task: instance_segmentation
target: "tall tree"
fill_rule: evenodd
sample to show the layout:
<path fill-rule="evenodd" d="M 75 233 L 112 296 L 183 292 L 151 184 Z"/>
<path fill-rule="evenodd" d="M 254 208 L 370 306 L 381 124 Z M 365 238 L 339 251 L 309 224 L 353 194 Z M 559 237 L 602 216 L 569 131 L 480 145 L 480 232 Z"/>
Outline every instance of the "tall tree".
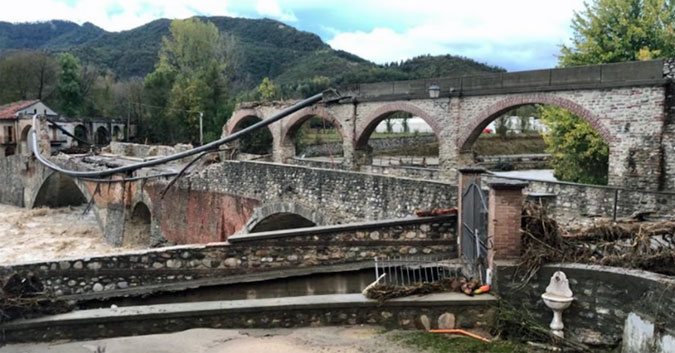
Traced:
<path fill-rule="evenodd" d="M 582 11 L 575 13 L 572 23 L 573 35 L 571 46 L 562 46 L 559 62 L 562 67 L 651 59 L 675 56 L 675 1 L 669 0 L 594 0 L 591 4 L 586 3 Z M 546 139 L 548 143 L 548 150 L 553 156 L 554 172 L 557 178 L 568 181 L 606 184 L 608 165 L 608 146 L 602 137 L 582 118 L 556 107 L 547 106 L 540 109 L 543 119 L 549 130 Z"/>
<path fill-rule="evenodd" d="M 675 33 L 673 29 L 675 22 L 675 1 L 669 0 L 595 0 L 591 4 L 585 3 L 585 7 L 581 12 L 576 12 L 572 21 L 573 37 L 571 46 L 562 46 L 561 50 L 560 63 L 562 67 L 650 59 L 675 56 Z"/>
<path fill-rule="evenodd" d="M 216 26 L 209 22 L 203 22 L 198 19 L 189 19 L 185 20 L 174 20 L 170 27 L 170 36 L 164 38 L 159 55 L 159 62 L 153 72 L 146 77 L 146 85 L 150 88 L 156 88 L 160 90 L 151 100 L 157 105 L 161 107 L 158 115 L 154 115 L 156 120 L 162 120 L 158 126 L 163 126 L 165 130 L 157 135 L 165 142 L 197 141 L 199 134 L 199 115 L 203 113 L 205 125 L 205 136 L 207 141 L 217 138 L 220 134 L 220 130 L 231 110 L 227 101 L 225 83 L 226 58 L 230 48 L 226 39 L 222 38 Z M 161 94 L 166 94 L 169 99 L 162 103 Z"/>
<path fill-rule="evenodd" d="M 47 54 L 39 52 L 16 52 L 0 60 L 0 103 L 4 103 L 18 100 L 31 99 L 38 99 L 43 100 L 49 98 L 55 86 L 58 73 L 58 65 L 54 59 Z"/>
<path fill-rule="evenodd" d="M 79 116 L 82 108 L 83 98 L 82 89 L 80 79 L 80 63 L 78 59 L 70 53 L 61 54 L 59 61 L 61 66 L 61 70 L 57 87 L 58 97 L 58 105 L 62 114 L 71 117 Z"/>

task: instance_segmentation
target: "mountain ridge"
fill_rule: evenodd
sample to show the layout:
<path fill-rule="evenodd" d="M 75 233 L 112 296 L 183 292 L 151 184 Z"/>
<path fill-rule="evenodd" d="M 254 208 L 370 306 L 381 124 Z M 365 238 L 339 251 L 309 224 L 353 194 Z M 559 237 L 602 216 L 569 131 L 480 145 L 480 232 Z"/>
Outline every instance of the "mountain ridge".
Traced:
<path fill-rule="evenodd" d="M 238 91 L 252 88 L 261 81 L 263 77 L 268 77 L 281 85 L 296 85 L 317 78 L 327 78 L 333 84 L 426 78 L 430 77 L 506 71 L 501 68 L 481 63 L 471 59 L 449 55 L 433 56 L 425 55 L 398 63 L 379 65 L 345 51 L 333 49 L 316 34 L 300 30 L 278 21 L 270 19 L 253 19 L 219 16 L 204 17 L 196 16 L 202 20 L 211 22 L 224 34 L 231 35 L 234 39 L 239 60 L 235 64 L 232 86 Z M 87 64 L 92 64 L 102 71 L 110 70 L 119 78 L 143 77 L 153 70 L 157 61 L 162 37 L 168 35 L 171 19 L 157 19 L 132 29 L 118 32 L 109 32 L 89 22 L 80 25 L 69 21 L 57 20 L 28 23 L 0 22 L 0 56 L 14 51 L 37 50 L 54 53 L 71 52 Z"/>

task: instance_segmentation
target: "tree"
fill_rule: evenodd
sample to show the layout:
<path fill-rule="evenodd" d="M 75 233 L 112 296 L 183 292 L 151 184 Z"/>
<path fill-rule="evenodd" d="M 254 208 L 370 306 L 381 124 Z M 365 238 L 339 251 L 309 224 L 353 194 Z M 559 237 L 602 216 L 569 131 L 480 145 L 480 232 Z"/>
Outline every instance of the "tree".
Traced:
<path fill-rule="evenodd" d="M 552 154 L 555 167 L 554 176 L 561 180 L 584 183 L 597 184 L 607 184 L 607 167 L 609 152 L 609 148 L 602 138 L 597 136 L 597 132 L 587 123 L 579 124 L 579 117 L 566 110 L 554 109 L 546 109 L 549 107 L 540 107 L 541 118 L 551 131 L 544 136 L 547 146 L 547 152 Z"/>
<path fill-rule="evenodd" d="M 62 114 L 72 117 L 78 116 L 82 107 L 83 97 L 80 79 L 80 64 L 78 59 L 71 54 L 67 53 L 66 54 L 62 54 L 59 60 L 61 66 L 61 70 L 57 87 L 58 97 L 58 105 Z"/>
<path fill-rule="evenodd" d="M 595 0 L 590 4 L 586 4 L 583 11 L 575 13 L 572 23 L 573 35 L 571 46 L 562 46 L 559 62 L 562 67 L 651 59 L 675 56 L 675 33 L 673 29 L 675 22 L 675 2 L 671 0 Z M 601 136 L 583 119 L 560 108 L 547 106 L 539 109 L 549 130 L 545 138 L 554 157 L 553 164 L 555 176 L 562 180 L 606 184 L 608 165 L 608 146 Z"/>
<path fill-rule="evenodd" d="M 277 96 L 277 91 L 276 86 L 272 83 L 268 77 L 265 77 L 260 84 L 257 89 L 257 93 L 259 97 L 262 101 L 270 101 L 274 100 Z"/>
<path fill-rule="evenodd" d="M 572 21 L 573 37 L 571 46 L 562 46 L 559 60 L 562 67 L 639 60 L 643 60 L 675 56 L 675 33 L 673 29 L 675 22 L 675 1 L 669 0 L 596 0 L 589 4 L 585 4 L 584 10 L 575 13 Z"/>
<path fill-rule="evenodd" d="M 160 129 L 155 135 L 160 141 L 173 143 L 198 141 L 199 133 L 199 115 L 203 112 L 205 136 L 207 142 L 220 136 L 220 130 L 233 109 L 232 105 L 227 101 L 225 81 L 226 59 L 232 43 L 221 37 L 217 27 L 209 22 L 203 22 L 198 19 L 173 20 L 170 27 L 170 36 L 163 39 L 159 55 L 159 61 L 154 71 L 146 76 L 145 82 L 151 104 L 160 107 L 155 109 L 152 119 L 156 122 L 155 126 Z"/>
<path fill-rule="evenodd" d="M 47 54 L 38 52 L 28 52 L 20 51 L 7 56 L 0 61 L 0 104 L 19 100 L 32 99 L 38 99 L 43 100 L 49 98 L 55 87 L 58 74 L 58 65 L 54 59 Z"/>

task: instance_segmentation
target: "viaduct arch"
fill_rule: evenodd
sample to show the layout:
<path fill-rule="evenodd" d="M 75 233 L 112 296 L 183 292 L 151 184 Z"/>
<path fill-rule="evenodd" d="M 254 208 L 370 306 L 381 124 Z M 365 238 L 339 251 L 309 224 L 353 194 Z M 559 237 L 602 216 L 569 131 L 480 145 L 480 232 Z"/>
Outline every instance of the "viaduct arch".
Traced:
<path fill-rule="evenodd" d="M 675 190 L 675 101 L 674 97 L 675 59 L 647 61 L 519 72 L 354 85 L 347 88 L 346 94 L 354 98 L 349 102 L 325 106 L 320 103 L 310 108 L 327 119 L 334 120 L 343 132 L 344 169 L 358 169 L 368 159 L 362 157 L 368 138 L 379 122 L 392 111 L 405 111 L 423 119 L 431 127 L 439 141 L 440 179 L 453 182 L 457 180 L 457 169 L 474 163 L 470 151 L 471 146 L 486 125 L 500 114 L 523 105 L 544 104 L 561 107 L 584 118 L 609 143 L 609 184 L 622 187 L 657 190 Z M 285 163 L 293 152 L 284 138 L 301 119 L 300 114 L 269 125 L 275 139 L 273 148 L 274 162 Z M 227 126 L 232 126 L 245 115 L 268 117 L 291 104 L 287 102 L 276 102 L 236 110 Z M 439 98 L 431 98 L 428 89 L 431 85 L 439 86 L 441 92 Z M 231 129 L 226 128 L 225 133 L 232 133 Z"/>

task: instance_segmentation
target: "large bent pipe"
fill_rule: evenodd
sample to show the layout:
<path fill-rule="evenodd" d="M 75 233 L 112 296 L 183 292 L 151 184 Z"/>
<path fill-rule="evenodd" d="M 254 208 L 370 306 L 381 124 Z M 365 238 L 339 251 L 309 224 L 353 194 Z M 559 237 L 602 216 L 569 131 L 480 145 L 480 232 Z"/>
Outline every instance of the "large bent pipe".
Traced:
<path fill-rule="evenodd" d="M 110 169 L 102 171 L 81 171 L 64 169 L 44 157 L 40 154 L 38 146 L 37 121 L 37 114 L 33 116 L 31 131 L 33 138 L 32 140 L 33 152 L 38 161 L 54 171 L 76 178 L 101 178 L 115 174 L 128 172 L 143 168 L 150 167 L 170 162 L 201 153 L 217 149 L 221 145 L 234 141 L 250 133 L 273 123 L 301 109 L 314 104 L 322 100 L 326 97 L 330 97 L 332 101 L 341 99 L 335 90 L 327 90 L 297 103 L 292 106 L 285 109 L 268 119 L 263 120 L 253 125 L 228 136 L 196 148 L 153 160 Z"/>

